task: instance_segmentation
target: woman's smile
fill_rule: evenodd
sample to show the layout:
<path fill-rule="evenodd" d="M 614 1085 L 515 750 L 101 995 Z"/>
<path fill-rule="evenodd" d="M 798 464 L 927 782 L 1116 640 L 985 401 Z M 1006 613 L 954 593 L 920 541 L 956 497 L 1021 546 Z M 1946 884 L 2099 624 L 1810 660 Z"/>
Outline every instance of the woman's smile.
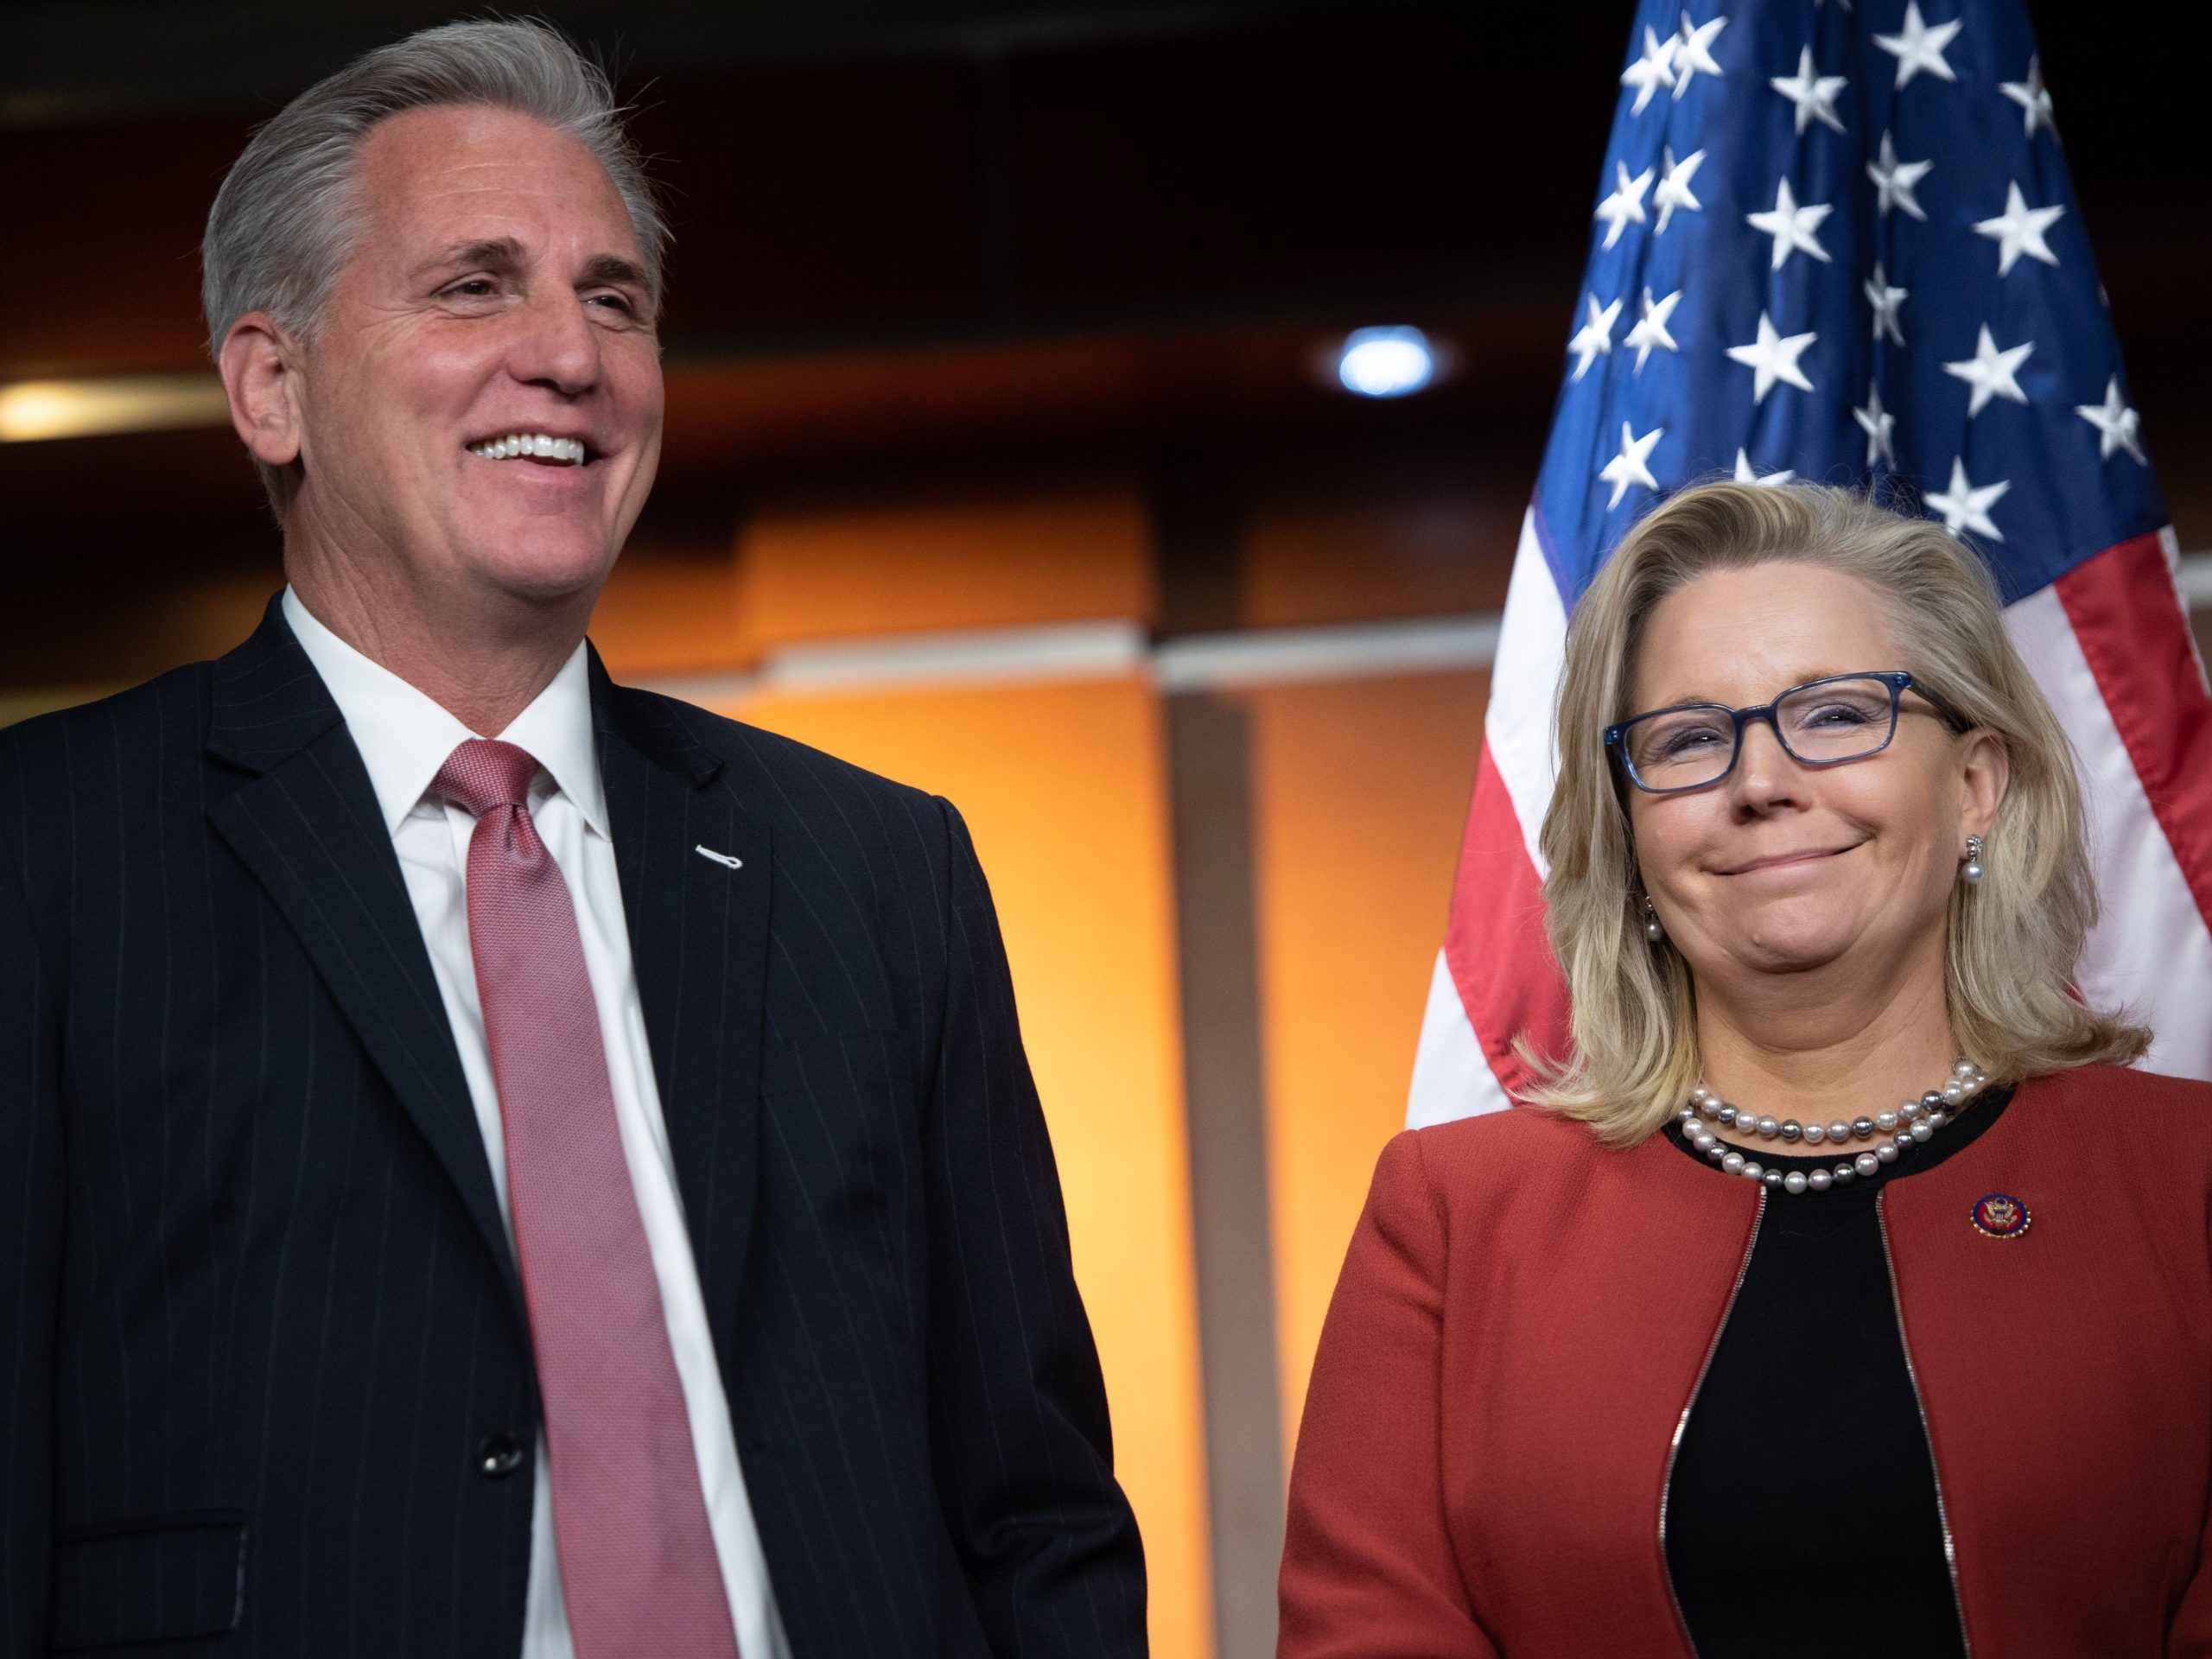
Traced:
<path fill-rule="evenodd" d="M 1764 855 L 1716 870 L 1714 874 L 1726 877 L 1803 870 L 1853 850 L 1864 842 L 1851 842 L 1838 846 L 1815 847 Z"/>

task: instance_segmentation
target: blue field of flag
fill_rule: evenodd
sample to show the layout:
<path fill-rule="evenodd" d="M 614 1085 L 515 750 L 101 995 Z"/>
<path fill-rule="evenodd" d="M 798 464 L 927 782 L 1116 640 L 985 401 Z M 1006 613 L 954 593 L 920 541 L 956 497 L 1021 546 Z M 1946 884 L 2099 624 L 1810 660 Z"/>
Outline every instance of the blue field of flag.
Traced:
<path fill-rule="evenodd" d="M 2036 591 L 2084 558 L 2168 521 L 2133 406 L 2028 17 L 2017 0 L 1643 0 L 1632 37 L 1592 220 L 1591 251 L 1535 504 L 1538 536 L 1570 606 L 1624 530 L 1664 492 L 1713 475 L 1867 484 L 1886 501 L 1937 518 L 1989 556 L 2008 601 Z"/>

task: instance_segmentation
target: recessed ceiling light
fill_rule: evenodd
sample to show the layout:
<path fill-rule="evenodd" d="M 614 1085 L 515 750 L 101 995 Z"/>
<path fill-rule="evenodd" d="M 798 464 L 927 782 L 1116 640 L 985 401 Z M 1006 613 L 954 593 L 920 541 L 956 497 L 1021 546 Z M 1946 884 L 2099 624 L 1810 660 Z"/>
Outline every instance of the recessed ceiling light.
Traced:
<path fill-rule="evenodd" d="M 1334 357 L 1335 378 L 1348 391 L 1370 398 L 1393 398 L 1414 394 L 1434 384 L 1446 368 L 1446 353 L 1420 328 L 1407 325 L 1361 327 L 1347 335 Z"/>

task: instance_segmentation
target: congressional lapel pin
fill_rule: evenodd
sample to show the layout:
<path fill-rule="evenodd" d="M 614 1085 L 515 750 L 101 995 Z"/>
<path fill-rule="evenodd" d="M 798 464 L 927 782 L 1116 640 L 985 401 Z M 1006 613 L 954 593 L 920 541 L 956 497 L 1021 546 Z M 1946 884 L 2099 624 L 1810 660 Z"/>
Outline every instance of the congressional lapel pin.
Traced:
<path fill-rule="evenodd" d="M 1986 1236 L 1999 1239 L 2018 1238 L 2029 1230 L 2032 1217 L 2026 1205 L 2010 1194 L 1993 1193 L 1978 1199 L 1969 1215 L 1974 1229 Z"/>
<path fill-rule="evenodd" d="M 741 868 L 743 865 L 742 858 L 708 849 L 703 844 L 695 846 L 695 851 L 701 856 L 734 870 Z"/>

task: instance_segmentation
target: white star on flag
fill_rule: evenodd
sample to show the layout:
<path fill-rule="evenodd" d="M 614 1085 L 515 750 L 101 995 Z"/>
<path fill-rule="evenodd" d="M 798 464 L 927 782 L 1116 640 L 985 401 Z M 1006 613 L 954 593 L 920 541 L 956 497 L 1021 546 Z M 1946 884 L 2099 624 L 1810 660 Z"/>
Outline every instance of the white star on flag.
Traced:
<path fill-rule="evenodd" d="M 1603 199 L 1592 216 L 1607 223 L 1608 230 L 1602 245 L 1607 249 L 1613 248 L 1628 223 L 1643 224 L 1646 217 L 1642 198 L 1652 181 L 1653 171 L 1649 168 L 1631 180 L 1623 162 L 1616 161 L 1617 186 L 1613 193 Z"/>
<path fill-rule="evenodd" d="M 1844 76 L 1819 77 L 1815 74 L 1812 48 L 1808 45 L 1802 52 L 1798 73 L 1794 77 L 1773 77 L 1769 82 L 1773 90 L 1790 99 L 1795 106 L 1795 130 L 1801 137 L 1811 121 L 1817 118 L 1840 133 L 1847 130 L 1834 109 L 1835 99 L 1848 81 Z"/>
<path fill-rule="evenodd" d="M 1926 221 L 1928 216 L 1917 201 L 1914 191 L 1918 182 L 1934 168 L 1932 159 L 1910 162 L 1900 162 L 1896 154 L 1891 134 L 1885 130 L 1881 138 L 1877 158 L 1867 163 L 1867 173 L 1878 189 L 1878 212 L 1885 216 L 1895 206 L 1918 220 Z"/>
<path fill-rule="evenodd" d="M 1622 86 L 1637 88 L 1637 95 L 1630 109 L 1632 115 L 1641 115 L 1660 86 L 1674 86 L 1676 82 L 1672 62 L 1680 41 L 1672 35 L 1662 42 L 1648 24 L 1643 30 L 1644 47 L 1642 55 L 1621 74 Z"/>
<path fill-rule="evenodd" d="M 1635 372 L 1639 374 L 1651 350 L 1656 346 L 1673 352 L 1680 349 L 1666 327 L 1669 320 L 1682 296 L 1680 289 L 1655 302 L 1651 289 L 1647 286 L 1642 291 L 1642 316 L 1624 338 L 1624 346 L 1637 348 Z"/>
<path fill-rule="evenodd" d="M 1655 235 L 1663 234 L 1676 207 L 1701 212 L 1701 205 L 1691 191 L 1690 185 L 1694 174 L 1706 157 L 1707 151 L 1700 148 L 1677 163 L 1670 146 L 1662 147 L 1662 165 L 1651 202 L 1657 213 Z"/>
<path fill-rule="evenodd" d="M 1993 397 L 2000 396 L 2024 405 L 2028 401 L 2012 372 L 2035 350 L 2032 340 L 2001 351 L 1997 348 L 1988 325 L 1981 327 L 1974 359 L 1943 363 L 1945 372 L 1968 383 L 1973 388 L 1968 411 L 1969 420 L 1979 414 Z"/>
<path fill-rule="evenodd" d="M 1961 456 L 1955 459 L 1948 490 L 1929 493 L 1924 503 L 1942 514 L 1948 530 L 1955 537 L 1964 529 L 2002 543 L 2005 538 L 1989 517 L 1987 510 L 2010 489 L 2009 481 L 2004 480 L 1983 487 L 1973 486 L 1964 469 Z"/>
<path fill-rule="evenodd" d="M 2024 111 L 2024 137 L 2032 139 L 2039 125 L 2048 127 L 2056 134 L 2052 99 L 2043 81 L 2038 55 L 2031 55 L 2025 81 L 1999 83 L 2001 94 L 2021 106 Z"/>
<path fill-rule="evenodd" d="M 1943 50 L 1962 29 L 1962 22 L 1955 21 L 1930 27 L 1924 23 L 1916 0 L 1909 0 L 1901 34 L 1873 35 L 1875 44 L 1896 55 L 1898 60 L 1895 87 L 1901 89 L 1923 70 L 1947 81 L 1956 81 L 1956 75 L 1943 56 Z"/>
<path fill-rule="evenodd" d="M 1883 409 L 1878 384 L 1870 385 L 1869 400 L 1866 407 L 1853 409 L 1853 420 L 1867 435 L 1866 465 L 1871 468 L 1878 456 L 1888 467 L 1895 467 L 1893 438 L 1896 417 Z"/>
<path fill-rule="evenodd" d="M 1786 177 L 1778 181 L 1775 207 L 1771 210 L 1746 214 L 1747 224 L 1773 238 L 1771 269 L 1779 270 L 1792 251 L 1802 251 L 1825 263 L 1831 258 L 1818 240 L 1815 232 L 1834 210 L 1830 204 L 1798 205 Z"/>
<path fill-rule="evenodd" d="M 1818 338 L 1813 331 L 1783 338 L 1775 328 L 1767 312 L 1762 311 L 1758 321 L 1757 339 L 1749 344 L 1726 348 L 1728 359 L 1754 369 L 1754 403 L 1758 404 L 1777 380 L 1808 391 L 1815 390 L 1797 363 L 1800 356 Z"/>
<path fill-rule="evenodd" d="M 1694 75 L 1701 73 L 1719 79 L 1724 71 L 1710 54 L 1711 42 L 1728 23 L 1726 16 L 1717 16 L 1703 25 L 1693 26 L 1688 10 L 1682 10 L 1675 54 L 1676 76 L 1672 95 L 1677 101 L 1684 95 Z"/>
<path fill-rule="evenodd" d="M 1612 346 L 1611 330 L 1624 303 L 1618 298 L 1601 309 L 1593 293 L 1586 296 L 1586 322 L 1571 339 L 1568 348 L 1579 359 L 1571 378 L 1580 381 L 1597 356 L 1609 354 Z"/>
<path fill-rule="evenodd" d="M 2074 411 L 2099 431 L 2101 460 L 2109 460 L 2117 450 L 2124 448 L 2138 463 L 2148 464 L 2139 441 L 2139 412 L 2126 404 L 2115 374 L 2109 378 L 2106 397 L 2103 405 L 2076 405 Z"/>
<path fill-rule="evenodd" d="M 1796 476 L 1795 469 L 1783 469 L 1762 475 L 1757 473 L 1744 448 L 1739 447 L 1735 462 L 1734 482 L 1768 487 L 1777 487 L 1792 481 Z"/>
<path fill-rule="evenodd" d="M 1975 232 L 1999 242 L 1999 276 L 2006 276 L 2023 253 L 2055 267 L 2061 263 L 2044 241 L 2044 232 L 2066 212 L 2063 207 L 2029 208 L 2017 181 L 2009 184 L 2005 213 L 1974 224 Z"/>
<path fill-rule="evenodd" d="M 1656 428 L 1640 439 L 1633 435 L 1629 423 L 1623 421 L 1620 452 L 1599 469 L 1599 477 L 1614 486 L 1607 510 L 1617 509 L 1630 484 L 1639 484 L 1656 492 L 1659 485 L 1646 464 L 1647 456 L 1664 435 L 1664 428 Z"/>
<path fill-rule="evenodd" d="M 1868 280 L 1865 283 L 1863 290 L 1872 309 L 1872 337 L 1878 340 L 1886 337 L 1900 347 L 1906 344 L 1902 332 L 1899 313 L 1902 303 L 1908 297 L 1909 289 L 1889 286 L 1882 263 L 1878 260 Z"/>

